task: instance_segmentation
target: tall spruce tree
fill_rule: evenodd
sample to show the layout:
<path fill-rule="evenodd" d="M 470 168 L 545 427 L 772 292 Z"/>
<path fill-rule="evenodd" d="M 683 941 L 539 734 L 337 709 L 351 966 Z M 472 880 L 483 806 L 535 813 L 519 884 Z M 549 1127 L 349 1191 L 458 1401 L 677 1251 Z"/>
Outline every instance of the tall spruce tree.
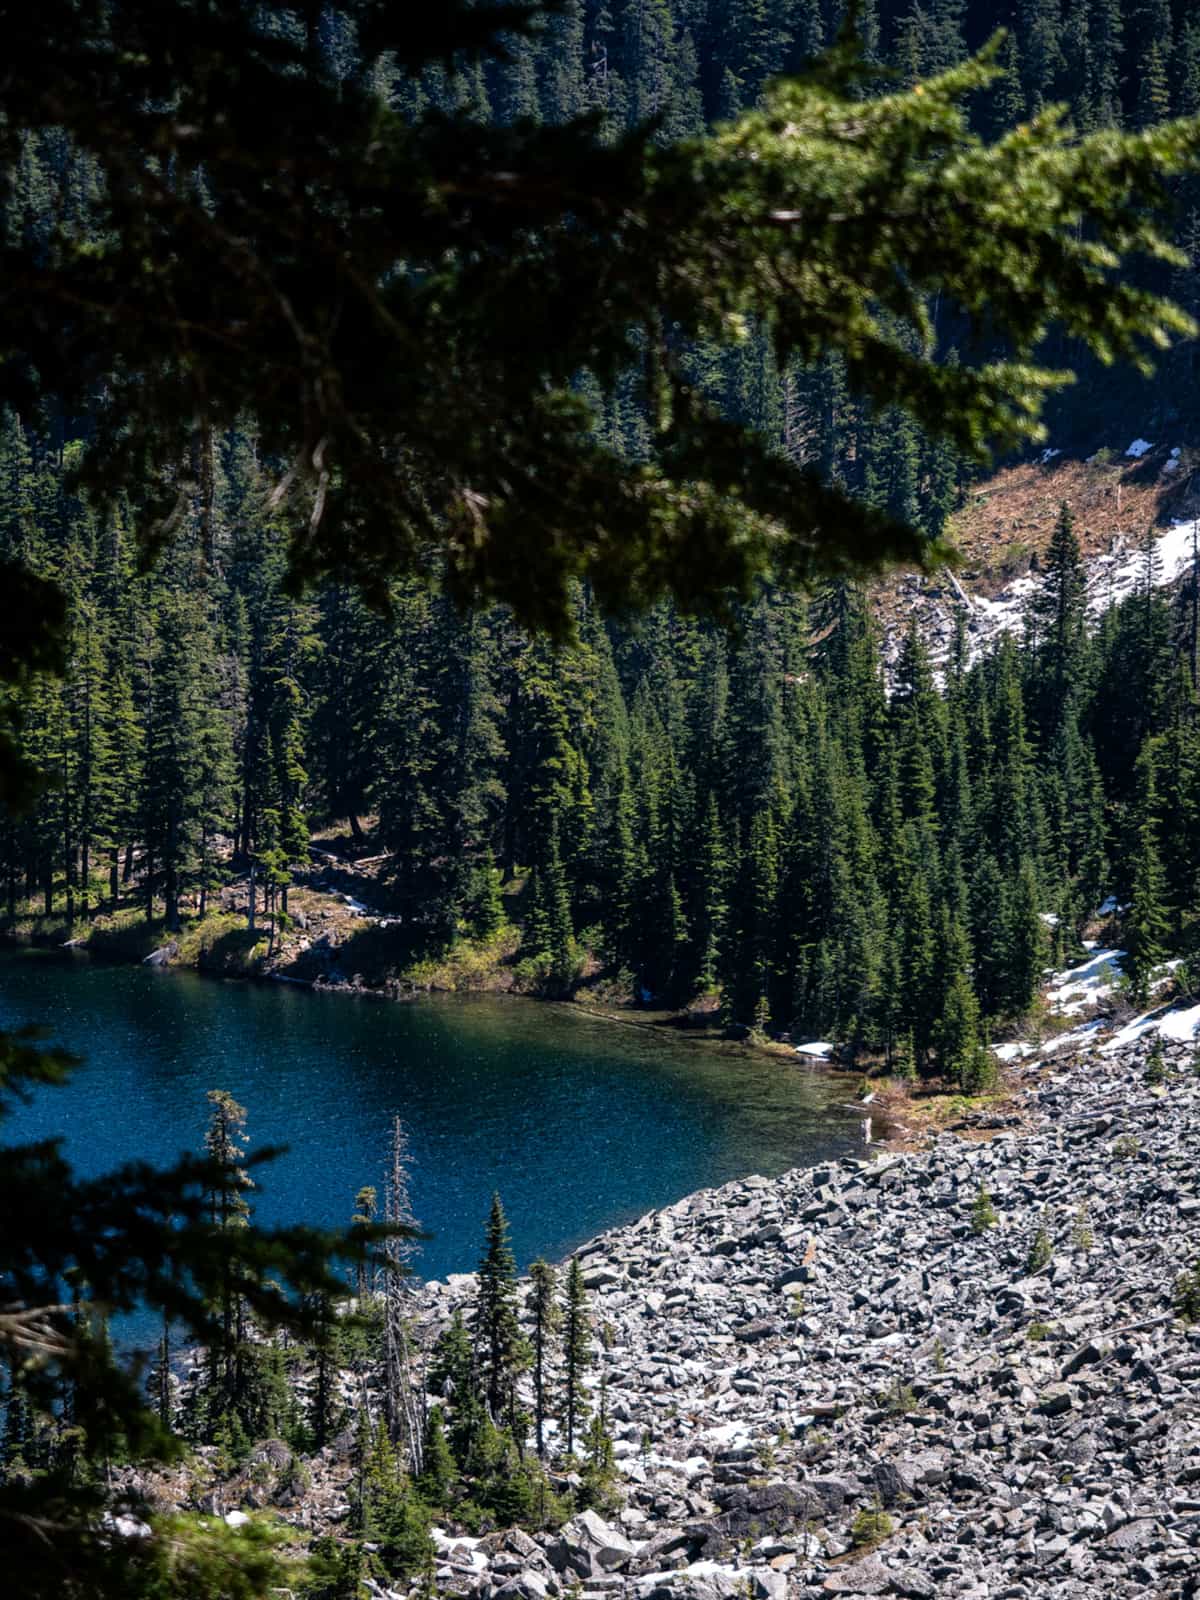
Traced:
<path fill-rule="evenodd" d="M 485 1235 L 485 1245 L 478 1269 L 478 1283 L 473 1330 L 478 1349 L 484 1396 L 493 1421 L 499 1420 L 514 1402 L 516 1376 L 524 1364 L 524 1343 L 520 1331 L 516 1302 L 516 1267 L 509 1240 L 509 1227 L 499 1195 L 493 1194 Z"/>

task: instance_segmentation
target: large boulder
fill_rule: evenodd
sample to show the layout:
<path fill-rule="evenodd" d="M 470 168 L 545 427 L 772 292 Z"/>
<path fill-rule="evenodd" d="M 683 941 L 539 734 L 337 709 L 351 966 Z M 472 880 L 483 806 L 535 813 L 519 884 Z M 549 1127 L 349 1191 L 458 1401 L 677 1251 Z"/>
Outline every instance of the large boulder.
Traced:
<path fill-rule="evenodd" d="M 570 1570 L 583 1579 L 623 1569 L 636 1555 L 635 1546 L 619 1531 L 607 1523 L 594 1511 L 586 1510 L 570 1520 L 561 1529 L 558 1541 L 549 1551 L 550 1562 L 560 1572 Z"/>

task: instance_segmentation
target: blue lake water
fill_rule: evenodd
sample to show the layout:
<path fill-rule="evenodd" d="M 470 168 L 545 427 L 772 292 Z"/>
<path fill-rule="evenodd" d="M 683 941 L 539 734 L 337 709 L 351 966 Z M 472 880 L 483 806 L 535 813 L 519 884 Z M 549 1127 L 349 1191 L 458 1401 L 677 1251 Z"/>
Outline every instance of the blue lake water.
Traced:
<path fill-rule="evenodd" d="M 251 1145 L 285 1144 L 288 1152 L 256 1175 L 255 1214 L 262 1221 L 342 1225 L 362 1184 L 383 1185 L 391 1117 L 401 1115 L 412 1142 L 414 1210 L 431 1236 L 414 1265 L 424 1277 L 469 1270 L 476 1264 L 491 1192 L 501 1192 L 521 1267 L 540 1254 L 557 1259 L 594 1234 L 689 1193 L 754 1171 L 769 1175 L 859 1149 L 859 1119 L 838 1105 L 846 1088 L 790 1061 L 724 1051 L 584 1015 L 576 1008 L 505 998 L 448 997 L 398 1004 L 98 963 L 35 950 L 0 954 L 0 1026 L 34 1022 L 86 1060 L 67 1088 L 44 1090 L 0 1128 L 4 1143 L 61 1134 L 78 1169 L 92 1175 L 133 1157 L 165 1162 L 201 1146 L 210 1088 L 228 1089 L 247 1109 Z"/>

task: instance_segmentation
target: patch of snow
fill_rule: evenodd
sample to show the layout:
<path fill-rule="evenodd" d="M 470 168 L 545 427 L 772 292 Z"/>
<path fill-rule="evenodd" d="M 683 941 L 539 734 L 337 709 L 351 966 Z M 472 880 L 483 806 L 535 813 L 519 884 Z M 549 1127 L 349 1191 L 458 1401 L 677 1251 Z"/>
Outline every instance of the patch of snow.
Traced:
<path fill-rule="evenodd" d="M 1130 549 L 1121 543 L 1108 554 L 1093 558 L 1088 564 L 1088 608 L 1093 617 L 1098 617 L 1107 609 L 1135 592 L 1143 580 L 1145 569 L 1145 551 L 1141 548 Z M 1193 536 L 1197 531 L 1195 522 L 1177 522 L 1154 540 L 1156 563 L 1156 587 L 1172 586 L 1186 572 L 1192 561 Z"/>
<path fill-rule="evenodd" d="M 1043 924 L 1050 928 L 1056 928 L 1059 924 L 1060 919 L 1057 913 L 1050 912 L 1039 913 L 1039 918 Z"/>
<path fill-rule="evenodd" d="M 1115 949 L 1100 949 L 1092 952 L 1087 962 L 1078 967 L 1054 974 L 1051 987 L 1047 997 L 1052 1010 L 1063 1016 L 1078 1015 L 1112 995 L 1115 991 L 1121 972 L 1122 951 Z"/>
<path fill-rule="evenodd" d="M 1047 464 L 1054 459 L 1062 454 L 1061 449 L 1055 448 L 1048 448 L 1042 451 L 1040 458 L 1040 464 Z"/>
<path fill-rule="evenodd" d="M 1169 1011 L 1159 1024 L 1159 1030 L 1165 1038 L 1179 1042 L 1191 1042 L 1200 1031 L 1200 1005 L 1194 1005 L 1190 1007 Z"/>
<path fill-rule="evenodd" d="M 1031 1044 L 1024 1042 L 1009 1042 L 993 1046 L 993 1052 L 1002 1062 L 1007 1063 L 1020 1059 L 1032 1052 L 1034 1048 Z"/>
<path fill-rule="evenodd" d="M 965 605 L 969 659 L 977 659 L 1005 631 L 1019 638 L 1023 633 L 1030 599 L 1043 588 L 1041 577 L 1028 572 L 1008 583 L 995 598 L 969 593 L 956 584 L 954 601 L 921 601 L 921 614 L 930 643 L 931 658 L 938 668 L 946 660 L 953 631 L 953 611 Z M 1109 551 L 1087 560 L 1087 606 L 1093 622 L 1107 609 L 1137 591 L 1145 576 L 1145 551 L 1141 542 L 1132 546 L 1125 536 L 1117 535 Z M 1175 523 L 1155 537 L 1156 585 L 1163 588 L 1176 583 L 1191 566 L 1194 522 Z M 898 636 L 888 640 L 888 661 L 894 661 L 899 645 Z"/>
<path fill-rule="evenodd" d="M 1097 909 L 1096 916 L 1108 916 L 1116 913 L 1119 909 L 1119 905 L 1115 896 L 1109 895 Z"/>
<path fill-rule="evenodd" d="M 246 1513 L 239 1510 L 233 1510 L 225 1514 L 223 1519 L 227 1526 L 234 1528 L 238 1528 L 247 1525 L 251 1519 Z"/>
<path fill-rule="evenodd" d="M 735 1421 L 719 1424 L 703 1429 L 698 1436 L 699 1441 L 711 1446 L 715 1449 L 727 1449 L 736 1444 L 750 1443 L 750 1431 L 747 1423 Z"/>
<path fill-rule="evenodd" d="M 345 894 L 342 898 L 352 915 L 361 916 L 368 916 L 372 914 L 367 906 L 349 894 Z"/>
<path fill-rule="evenodd" d="M 1102 1019 L 1094 1019 L 1070 1031 L 1042 1043 L 1040 1048 L 1043 1055 L 1048 1055 L 1068 1047 L 1090 1043 L 1096 1034 L 1104 1031 L 1108 1024 Z"/>
<path fill-rule="evenodd" d="M 1119 1031 L 1102 1049 L 1103 1054 L 1111 1053 L 1153 1032 L 1173 1042 L 1192 1042 L 1200 1032 L 1200 1004 L 1184 1008 L 1177 1007 L 1164 1011 L 1160 1008 L 1136 1018 Z"/>
<path fill-rule="evenodd" d="M 1134 439 L 1125 452 L 1126 457 L 1139 459 L 1155 447 L 1152 443 L 1139 437 Z"/>
<path fill-rule="evenodd" d="M 1116 1033 L 1101 1049 L 1101 1054 L 1111 1054 L 1147 1035 L 1157 1030 L 1157 1024 L 1152 1014 L 1147 1013 L 1133 1020 Z"/>
<path fill-rule="evenodd" d="M 826 1058 L 833 1054 L 836 1047 L 833 1043 L 825 1041 L 815 1041 L 795 1046 L 796 1053 L 818 1058 Z"/>

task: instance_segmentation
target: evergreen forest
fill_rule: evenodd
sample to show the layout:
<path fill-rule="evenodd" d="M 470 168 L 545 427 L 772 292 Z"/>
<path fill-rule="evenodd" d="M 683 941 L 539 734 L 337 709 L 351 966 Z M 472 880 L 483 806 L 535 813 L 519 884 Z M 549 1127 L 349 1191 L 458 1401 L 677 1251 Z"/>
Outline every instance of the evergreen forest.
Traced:
<path fill-rule="evenodd" d="M 1154 537 L 1147 538 L 1141 589 L 1089 627 L 1082 557 L 1066 505 L 1022 634 L 971 662 L 964 629 L 937 673 L 913 624 L 889 672 L 863 588 L 835 582 L 806 597 L 765 585 L 729 626 L 688 617 L 666 602 L 641 618 L 605 619 L 580 588 L 571 648 L 529 637 L 501 608 L 467 617 L 423 585 L 397 585 L 386 617 L 340 586 L 297 600 L 283 588 L 285 550 L 249 440 L 231 440 L 219 455 L 212 521 L 187 527 L 145 574 L 119 521 L 96 520 L 11 418 L 3 439 L 3 526 L 9 549 L 68 592 L 72 665 L 64 679 L 40 681 L 23 712 L 24 752 L 53 779 L 29 814 L 6 820 L 1 848 L 7 913 L 82 920 L 113 911 L 178 927 L 219 907 L 222 884 L 248 873 L 262 937 L 286 926 L 288 881 L 308 859 L 311 826 L 333 821 L 377 851 L 396 967 L 468 941 L 486 944 L 519 925 L 518 967 L 526 988 L 561 996 L 598 967 L 642 1001 L 678 1006 L 706 998 L 730 1022 L 797 1039 L 827 1038 L 973 1084 L 986 1072 L 983 1028 L 1028 1011 L 1045 966 L 1075 952 L 1077 934 L 1109 896 L 1124 907 L 1131 982 L 1143 998 L 1155 963 L 1193 948 L 1200 853 L 1200 737 L 1194 713 L 1196 573 L 1176 598 L 1156 584 Z"/>
<path fill-rule="evenodd" d="M 396 969 L 465 941 L 502 943 L 528 988 L 559 996 L 599 969 L 648 1004 L 708 1003 L 729 1023 L 797 1039 L 818 1037 L 972 1085 L 987 1077 L 986 1031 L 1030 1008 L 1045 964 L 1064 955 L 1101 900 L 1126 905 L 1131 982 L 1143 998 L 1155 962 L 1190 949 L 1200 852 L 1195 603 L 1158 592 L 1149 540 L 1142 591 L 1090 628 L 1071 509 L 1064 505 L 1043 588 L 1018 637 L 971 661 L 964 634 L 936 674 L 914 629 L 886 674 L 867 587 L 846 577 L 796 591 L 765 579 L 713 621 L 666 599 L 641 616 L 604 608 L 585 579 L 571 588 L 570 645 L 527 633 L 504 605 L 467 612 L 421 579 L 393 579 L 382 596 L 333 581 L 297 596 L 289 556 L 293 533 L 252 427 L 202 440 L 194 495 L 148 568 L 134 504 L 96 507 L 72 475 L 89 448 L 88 424 L 46 404 L 4 416 L 0 438 L 0 557 L 59 586 L 67 599 L 66 675 L 35 678 L 11 700 L 25 764 L 49 778 L 34 808 L 3 819 L 0 882 L 8 916 L 80 919 L 135 910 L 173 930 L 220 907 L 223 884 L 249 876 L 248 921 L 273 940 L 288 924 L 288 885 L 317 828 L 344 826 L 378 850 Z M 747 0 L 568 1 L 538 35 L 510 39 L 507 59 L 396 79 L 388 91 L 412 120 L 458 109 L 501 124 L 603 113 L 611 130 L 650 124 L 676 139 L 752 105 L 767 81 L 831 45 L 843 20 L 839 6 Z M 860 7 L 865 64 L 880 87 L 949 69 L 1003 24 L 999 77 L 971 103 L 971 117 L 993 134 L 1062 99 L 1081 128 L 1137 128 L 1200 105 L 1200 23 L 1185 5 L 1094 0 L 983 7 L 938 3 Z M 690 374 L 723 411 L 864 501 L 936 540 L 978 469 L 950 440 L 924 435 L 908 411 L 853 398 L 842 357 L 777 369 L 767 337 L 749 326 L 740 341 L 686 349 Z M 49 139 L 29 141 L 9 225 L 36 236 L 87 176 Z M 650 403 L 634 371 L 622 390 L 591 394 L 597 436 L 634 465 L 652 452 Z M 1116 429 L 1142 404 L 1144 385 L 1128 368 L 1109 372 L 1083 357 L 1083 382 L 1062 401 L 1083 431 L 1100 403 Z M 1174 224 L 1190 267 L 1174 266 L 1168 288 L 1185 307 L 1196 297 L 1192 179 L 1179 179 Z M 1156 418 L 1186 415 L 1194 344 L 1184 340 L 1156 379 Z"/>

